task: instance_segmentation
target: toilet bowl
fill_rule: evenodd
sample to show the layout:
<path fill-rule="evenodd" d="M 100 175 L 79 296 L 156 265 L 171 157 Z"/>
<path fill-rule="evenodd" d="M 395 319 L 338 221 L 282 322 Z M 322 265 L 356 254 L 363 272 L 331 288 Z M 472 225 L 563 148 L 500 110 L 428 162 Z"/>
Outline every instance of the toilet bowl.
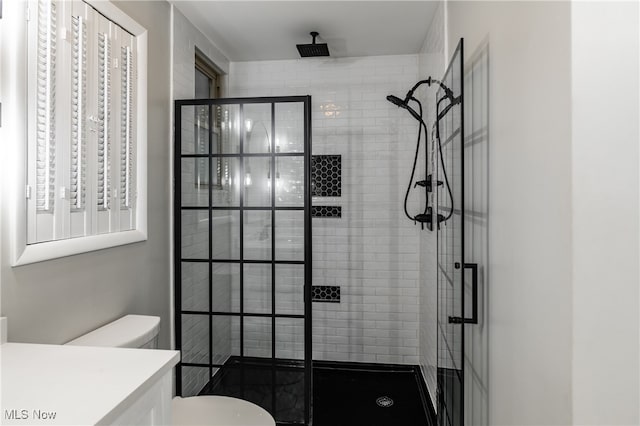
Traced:
<path fill-rule="evenodd" d="M 173 417 L 173 424 L 186 426 L 197 425 L 234 426 L 275 426 L 275 421 L 267 411 L 252 403 L 240 399 L 222 396 L 199 396 L 186 398 L 176 397 L 172 400 Z"/>
<path fill-rule="evenodd" d="M 220 396 L 196 396 L 187 398 L 175 397 L 172 402 L 173 417 L 172 421 L 173 425 L 234 426 L 275 426 L 275 420 L 267 411 L 256 405 L 247 401 L 235 398 Z M 160 317 L 136 315 L 128 315 L 82 336 L 67 343 L 68 345 L 136 348 L 157 348 L 157 339 L 160 321 Z"/>

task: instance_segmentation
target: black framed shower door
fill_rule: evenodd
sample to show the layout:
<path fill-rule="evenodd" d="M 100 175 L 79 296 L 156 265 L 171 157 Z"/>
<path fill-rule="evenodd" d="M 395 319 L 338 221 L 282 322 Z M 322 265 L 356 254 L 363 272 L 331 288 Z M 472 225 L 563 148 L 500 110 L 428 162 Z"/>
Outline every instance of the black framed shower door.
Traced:
<path fill-rule="evenodd" d="M 310 424 L 312 415 L 311 290 L 311 143 L 310 96 L 179 100 L 175 102 L 174 211 L 175 249 L 175 314 L 176 348 L 181 350 L 182 358 L 176 369 L 176 391 L 179 396 L 189 396 L 203 393 L 236 396 L 258 404 L 271 413 L 279 424 Z M 256 373 L 255 364 L 260 366 L 260 378 Z M 270 367 L 265 375 L 265 364 Z"/>
<path fill-rule="evenodd" d="M 472 264 L 465 263 L 464 254 L 464 210 L 464 132 L 463 39 L 458 44 L 442 79 L 442 84 L 449 89 L 449 93 L 441 87 L 436 94 L 436 142 L 440 158 L 437 174 L 437 271 L 438 312 L 437 319 L 438 348 L 437 353 L 437 367 L 438 425 L 443 426 L 463 426 L 465 422 L 464 407 L 464 365 L 465 353 L 464 340 L 465 324 L 472 324 L 477 321 L 477 312 L 475 307 L 470 313 L 465 307 L 465 270 L 470 269 L 476 286 L 477 268 Z M 477 300 L 473 300 L 469 305 L 473 307 Z"/>

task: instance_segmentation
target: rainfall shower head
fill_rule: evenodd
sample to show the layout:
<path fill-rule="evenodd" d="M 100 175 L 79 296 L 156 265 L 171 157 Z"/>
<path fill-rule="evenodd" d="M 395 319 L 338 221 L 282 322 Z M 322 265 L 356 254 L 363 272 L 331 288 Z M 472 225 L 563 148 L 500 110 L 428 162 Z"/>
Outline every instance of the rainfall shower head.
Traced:
<path fill-rule="evenodd" d="M 312 44 L 297 44 L 297 48 L 299 52 L 301 57 L 317 57 L 330 56 L 328 45 L 325 43 L 316 43 L 316 38 L 320 33 L 314 31 L 309 34 L 313 37 Z"/>

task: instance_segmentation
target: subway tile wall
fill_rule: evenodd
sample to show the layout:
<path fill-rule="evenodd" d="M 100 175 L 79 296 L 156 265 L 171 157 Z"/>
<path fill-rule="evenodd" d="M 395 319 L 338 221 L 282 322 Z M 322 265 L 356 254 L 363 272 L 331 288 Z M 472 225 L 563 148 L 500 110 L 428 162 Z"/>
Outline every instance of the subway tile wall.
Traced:
<path fill-rule="evenodd" d="M 314 204 L 342 206 L 342 218 L 313 221 L 313 285 L 341 286 L 341 303 L 313 304 L 314 359 L 418 364 L 419 360 L 419 321 L 420 237 L 422 230 L 404 217 L 402 205 L 414 155 L 417 124 L 409 115 L 386 101 L 385 97 L 391 93 L 401 97 L 418 79 L 418 55 L 400 55 L 375 57 L 247 62 L 230 64 L 228 94 L 234 97 L 312 95 L 313 155 L 342 155 L 342 191 L 340 197 L 314 198 Z M 280 321 L 276 325 L 276 356 L 301 358 L 303 337 L 302 321 Z M 270 355 L 271 328 L 256 319 L 249 326 L 244 343 L 253 355 Z M 278 291 L 277 299 L 295 300 L 285 292 L 296 291 L 295 284 Z M 420 199 L 412 196 L 410 209 L 419 209 Z M 265 296 L 259 293 L 245 295 L 260 300 Z M 240 345 L 236 337 L 233 346 Z"/>

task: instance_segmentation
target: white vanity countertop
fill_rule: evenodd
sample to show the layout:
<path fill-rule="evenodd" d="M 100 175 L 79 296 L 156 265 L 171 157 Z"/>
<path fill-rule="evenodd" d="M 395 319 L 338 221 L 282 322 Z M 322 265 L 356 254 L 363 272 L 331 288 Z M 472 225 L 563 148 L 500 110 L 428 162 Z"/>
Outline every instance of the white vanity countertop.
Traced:
<path fill-rule="evenodd" d="M 65 345 L 52 345 L 5 343 L 0 346 L 0 424 L 32 425 L 40 424 L 88 425 L 110 423 L 126 410 L 133 402 L 169 371 L 179 360 L 179 352 L 166 350 L 111 348 L 107 347 L 88 347 Z M 44 419 L 43 413 L 55 413 L 55 418 Z"/>

